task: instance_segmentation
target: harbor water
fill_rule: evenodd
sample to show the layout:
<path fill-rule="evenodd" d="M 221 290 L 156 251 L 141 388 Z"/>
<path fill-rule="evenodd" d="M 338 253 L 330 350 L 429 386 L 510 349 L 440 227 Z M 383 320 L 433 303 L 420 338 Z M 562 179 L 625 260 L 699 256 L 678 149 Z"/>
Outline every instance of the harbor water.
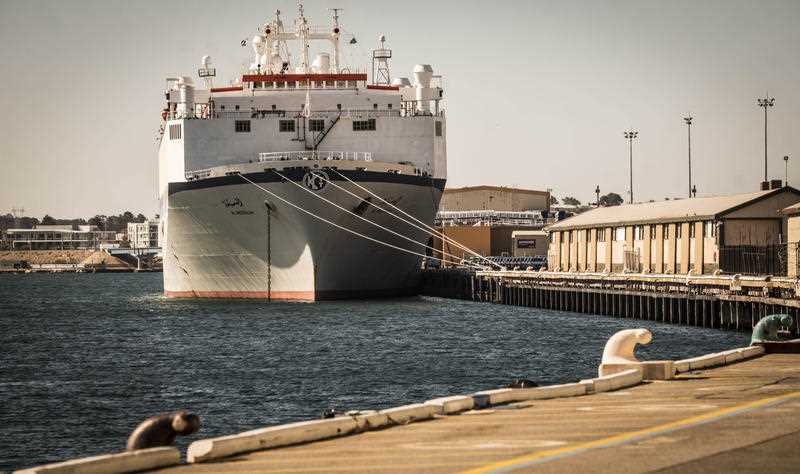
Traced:
<path fill-rule="evenodd" d="M 654 342 L 638 351 L 643 359 L 676 359 L 746 345 L 749 337 L 745 334 L 583 314 L 425 297 L 387 300 L 304 303 L 273 303 L 250 301 L 168 300 L 162 294 L 161 274 L 30 274 L 0 276 L 0 471 L 124 449 L 127 437 L 140 421 L 155 414 L 182 409 L 195 411 L 204 423 L 199 434 L 178 441 L 182 447 L 196 438 L 222 435 L 278 423 L 315 418 L 324 410 L 378 409 L 502 386 L 520 376 L 543 384 L 574 381 L 595 375 L 605 340 L 617 330 L 643 326 L 653 331 Z"/>

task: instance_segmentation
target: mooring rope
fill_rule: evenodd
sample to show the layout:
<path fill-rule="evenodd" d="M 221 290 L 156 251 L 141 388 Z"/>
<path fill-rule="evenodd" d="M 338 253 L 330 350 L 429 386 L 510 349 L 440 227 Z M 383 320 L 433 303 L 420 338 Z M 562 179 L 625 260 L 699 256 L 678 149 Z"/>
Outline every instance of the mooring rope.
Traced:
<path fill-rule="evenodd" d="M 344 179 L 405 215 L 417 222 L 421 225 L 425 227 L 425 231 L 430 232 L 440 238 L 445 242 L 452 244 L 464 251 L 469 253 L 487 262 L 491 265 L 502 268 L 502 266 L 494 262 L 464 245 L 449 237 L 435 228 L 421 221 L 417 218 L 373 192 L 367 188 L 351 180 L 341 173 L 336 169 L 331 169 Z M 370 202 L 370 204 L 386 212 L 400 220 L 412 226 L 419 227 L 405 219 L 390 212 Z M 343 188 L 334 184 L 334 186 L 358 197 L 360 197 Z"/>
<path fill-rule="evenodd" d="M 276 170 L 272 169 L 273 172 L 285 180 L 306 192 L 327 203 L 369 224 L 388 232 L 412 243 L 423 247 L 434 252 L 438 252 L 438 250 L 414 239 L 386 227 L 368 219 L 320 195 L 302 185 L 291 180 Z M 445 252 L 441 252 L 443 255 L 453 259 L 459 260 L 459 257 Z M 318 176 L 324 179 L 325 178 L 312 172 L 313 176 Z"/>
<path fill-rule="evenodd" d="M 301 207 L 291 202 L 259 185 L 241 174 L 237 174 L 244 180 L 265 192 L 271 196 L 308 215 L 339 229 L 378 244 L 403 252 L 425 258 L 429 258 L 453 264 L 457 264 L 457 262 L 452 262 L 448 260 L 440 258 L 427 256 L 427 255 L 400 247 L 365 235 L 341 225 L 335 223 Z"/>

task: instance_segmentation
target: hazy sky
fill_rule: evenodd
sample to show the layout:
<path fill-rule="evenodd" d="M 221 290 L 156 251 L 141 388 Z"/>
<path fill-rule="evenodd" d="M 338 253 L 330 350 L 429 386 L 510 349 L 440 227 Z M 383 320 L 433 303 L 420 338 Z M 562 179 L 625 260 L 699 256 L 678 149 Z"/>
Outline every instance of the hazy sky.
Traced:
<path fill-rule="evenodd" d="M 410 76 L 414 63 L 430 63 L 444 77 L 448 125 L 449 186 L 488 184 L 553 190 L 556 196 L 572 195 L 583 201 L 592 199 L 595 186 L 624 195 L 628 187 L 628 147 L 622 131 L 631 126 L 640 132 L 634 147 L 634 192 L 638 201 L 687 194 L 686 128 L 681 116 L 692 112 L 694 177 L 700 195 L 755 191 L 763 174 L 763 111 L 755 103 L 768 90 L 777 102 L 770 112 L 770 175 L 784 177 L 783 155 L 791 155 L 789 181 L 800 184 L 800 1 L 493 1 L 306 1 L 306 11 L 313 23 L 328 24 L 328 7 L 341 6 L 343 26 L 360 41 L 351 57 L 364 62 L 382 32 L 394 51 L 393 76 Z M 0 213 L 22 205 L 29 215 L 74 217 L 128 210 L 156 213 L 156 137 L 163 100 L 164 78 L 174 73 L 195 74 L 201 55 L 211 54 L 221 80 L 235 76 L 251 51 L 238 45 L 280 7 L 288 20 L 294 17 L 294 1 L 72 1 L 0 0 L 0 158 Z"/>

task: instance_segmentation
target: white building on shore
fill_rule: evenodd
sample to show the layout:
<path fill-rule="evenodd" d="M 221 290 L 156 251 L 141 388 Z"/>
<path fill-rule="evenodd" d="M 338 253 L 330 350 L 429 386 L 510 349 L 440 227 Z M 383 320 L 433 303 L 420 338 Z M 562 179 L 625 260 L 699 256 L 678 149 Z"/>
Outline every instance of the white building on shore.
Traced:
<path fill-rule="evenodd" d="M 128 223 L 127 233 L 129 242 L 131 248 L 156 248 L 160 247 L 159 228 L 159 220 L 157 216 L 155 219 L 145 221 L 141 223 Z"/>
<path fill-rule="evenodd" d="M 77 226 L 69 225 L 37 225 L 31 229 L 7 229 L 6 238 L 13 250 L 57 250 L 80 249 L 93 249 L 116 244 L 116 233 L 112 231 L 101 231 L 97 226 L 89 225 L 81 225 Z"/>

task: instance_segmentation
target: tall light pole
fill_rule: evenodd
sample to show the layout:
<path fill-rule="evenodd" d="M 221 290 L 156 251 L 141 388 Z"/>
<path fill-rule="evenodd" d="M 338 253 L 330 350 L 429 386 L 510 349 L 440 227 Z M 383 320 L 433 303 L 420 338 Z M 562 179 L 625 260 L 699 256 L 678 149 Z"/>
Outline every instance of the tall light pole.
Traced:
<path fill-rule="evenodd" d="M 629 191 L 630 197 L 630 203 L 633 204 L 633 186 L 632 163 L 632 145 L 633 139 L 637 138 L 638 131 L 630 130 L 624 132 L 624 136 L 629 142 L 630 176 L 630 187 Z"/>
<path fill-rule="evenodd" d="M 789 184 L 788 181 L 788 166 L 789 156 L 787 155 L 783 157 L 783 159 L 785 163 L 785 186 L 787 186 L 787 188 Z"/>
<path fill-rule="evenodd" d="M 595 190 L 596 196 L 596 206 L 599 207 L 600 205 L 600 200 L 599 202 L 600 196 L 600 190 L 599 185 L 597 185 Z"/>
<path fill-rule="evenodd" d="M 691 154 L 691 126 L 693 118 L 692 116 L 688 116 L 683 118 L 687 125 L 688 137 L 688 160 L 689 196 L 691 199 L 692 195 L 692 177 Z"/>
<path fill-rule="evenodd" d="M 757 99 L 758 106 L 763 107 L 765 116 L 764 127 L 764 181 L 767 182 L 768 180 L 767 163 L 767 113 L 769 107 L 773 107 L 775 99 L 769 97 L 768 92 L 765 97 Z"/>

